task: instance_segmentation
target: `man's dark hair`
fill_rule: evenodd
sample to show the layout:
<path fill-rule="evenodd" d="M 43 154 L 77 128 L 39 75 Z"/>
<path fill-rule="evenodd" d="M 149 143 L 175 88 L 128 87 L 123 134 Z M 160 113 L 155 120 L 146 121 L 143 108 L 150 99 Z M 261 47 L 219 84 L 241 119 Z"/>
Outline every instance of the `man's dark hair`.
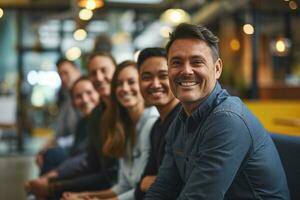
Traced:
<path fill-rule="evenodd" d="M 166 58 L 166 50 L 163 48 L 158 47 L 155 47 L 151 48 L 146 48 L 142 50 L 139 54 L 137 62 L 138 70 L 139 70 L 141 65 L 142 65 L 145 60 L 151 57 L 162 57 Z"/>
<path fill-rule="evenodd" d="M 117 63 L 115 59 L 111 53 L 104 51 L 97 51 L 99 52 L 94 52 L 90 55 L 88 59 L 87 66 L 88 66 L 91 60 L 98 56 L 108 57 L 113 63 L 115 67 L 116 65 L 117 67 Z"/>
<path fill-rule="evenodd" d="M 175 40 L 180 39 L 197 39 L 205 41 L 211 49 L 212 51 L 212 55 L 215 62 L 219 57 L 219 49 L 218 44 L 219 40 L 218 37 L 213 34 L 210 30 L 205 27 L 201 25 L 190 24 L 186 23 L 180 23 L 175 29 L 171 34 L 170 32 L 170 37 L 168 42 L 166 46 L 167 53 L 168 53 L 171 46 Z"/>
<path fill-rule="evenodd" d="M 73 66 L 76 67 L 75 63 L 72 61 L 71 61 L 64 57 L 62 57 L 58 59 L 56 63 L 57 68 L 59 68 L 62 63 L 69 63 Z"/>

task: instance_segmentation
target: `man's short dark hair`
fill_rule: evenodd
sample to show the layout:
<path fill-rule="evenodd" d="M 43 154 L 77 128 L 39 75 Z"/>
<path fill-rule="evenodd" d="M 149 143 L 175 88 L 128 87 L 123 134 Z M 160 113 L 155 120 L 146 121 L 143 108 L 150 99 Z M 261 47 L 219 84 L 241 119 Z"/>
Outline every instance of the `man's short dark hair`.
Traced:
<path fill-rule="evenodd" d="M 71 61 L 64 57 L 62 57 L 58 59 L 56 63 L 57 68 L 59 68 L 62 63 L 69 63 L 73 66 L 76 67 L 75 63 L 72 61 Z"/>
<path fill-rule="evenodd" d="M 142 64 L 143 64 L 145 60 L 151 57 L 161 57 L 166 58 L 166 50 L 163 48 L 157 47 L 154 47 L 150 48 L 146 48 L 142 50 L 139 54 L 137 62 L 138 69 L 139 71 Z"/>
<path fill-rule="evenodd" d="M 212 51 L 212 55 L 215 62 L 219 57 L 219 49 L 218 44 L 219 40 L 217 36 L 216 36 L 208 29 L 205 26 L 192 24 L 184 23 L 180 23 L 170 35 L 169 40 L 166 46 L 167 53 L 168 53 L 171 46 L 175 40 L 180 39 L 197 39 L 205 41 L 211 49 Z"/>

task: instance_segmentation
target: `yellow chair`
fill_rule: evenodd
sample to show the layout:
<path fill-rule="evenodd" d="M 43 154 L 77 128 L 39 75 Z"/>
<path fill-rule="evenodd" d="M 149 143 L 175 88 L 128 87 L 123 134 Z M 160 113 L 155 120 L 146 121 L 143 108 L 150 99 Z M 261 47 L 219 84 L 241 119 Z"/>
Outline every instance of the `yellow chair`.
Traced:
<path fill-rule="evenodd" d="M 257 116 L 264 126 L 269 132 L 272 132 L 296 136 L 300 136 L 300 101 L 284 100 L 244 100 L 246 106 Z"/>

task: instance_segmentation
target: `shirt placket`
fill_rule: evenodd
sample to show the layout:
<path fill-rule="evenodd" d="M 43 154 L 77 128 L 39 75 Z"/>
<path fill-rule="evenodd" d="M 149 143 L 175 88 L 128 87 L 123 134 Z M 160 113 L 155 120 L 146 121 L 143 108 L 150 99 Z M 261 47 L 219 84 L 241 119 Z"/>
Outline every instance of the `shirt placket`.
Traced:
<path fill-rule="evenodd" d="M 184 164 L 184 170 L 185 180 L 187 180 L 188 176 L 187 176 L 188 174 L 186 170 L 187 170 L 187 166 L 188 166 L 190 161 L 189 154 L 189 133 L 190 119 L 187 119 L 186 122 L 184 129 L 184 159 L 185 157 Z"/>

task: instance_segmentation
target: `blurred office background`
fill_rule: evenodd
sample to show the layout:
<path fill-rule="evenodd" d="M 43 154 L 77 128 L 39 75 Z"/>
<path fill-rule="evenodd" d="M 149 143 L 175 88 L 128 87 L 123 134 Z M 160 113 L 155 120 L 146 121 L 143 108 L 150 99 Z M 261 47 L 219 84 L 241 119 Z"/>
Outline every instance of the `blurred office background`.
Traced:
<path fill-rule="evenodd" d="M 224 67 L 220 82 L 233 94 L 242 98 L 261 120 L 269 131 L 292 135 L 300 135 L 300 7 L 300 0 L 160 0 L 0 0 L 0 187 L 0 199 L 22 199 L 26 196 L 22 189 L 22 181 L 30 177 L 37 176 L 33 156 L 46 139 L 53 136 L 53 121 L 57 113 L 56 98 L 56 93 L 61 84 L 56 68 L 55 63 L 60 56 L 65 56 L 76 63 L 84 74 L 87 55 L 94 50 L 102 50 L 111 51 L 116 58 L 118 62 L 128 59 L 134 59 L 139 51 L 145 47 L 164 46 L 169 34 L 178 23 L 185 22 L 204 24 L 216 33 L 220 39 L 220 49 Z M 10 192 L 2 188 L 3 184 L 7 187 L 18 187 L 20 192 Z M 14 170 L 6 170 L 12 166 Z"/>

